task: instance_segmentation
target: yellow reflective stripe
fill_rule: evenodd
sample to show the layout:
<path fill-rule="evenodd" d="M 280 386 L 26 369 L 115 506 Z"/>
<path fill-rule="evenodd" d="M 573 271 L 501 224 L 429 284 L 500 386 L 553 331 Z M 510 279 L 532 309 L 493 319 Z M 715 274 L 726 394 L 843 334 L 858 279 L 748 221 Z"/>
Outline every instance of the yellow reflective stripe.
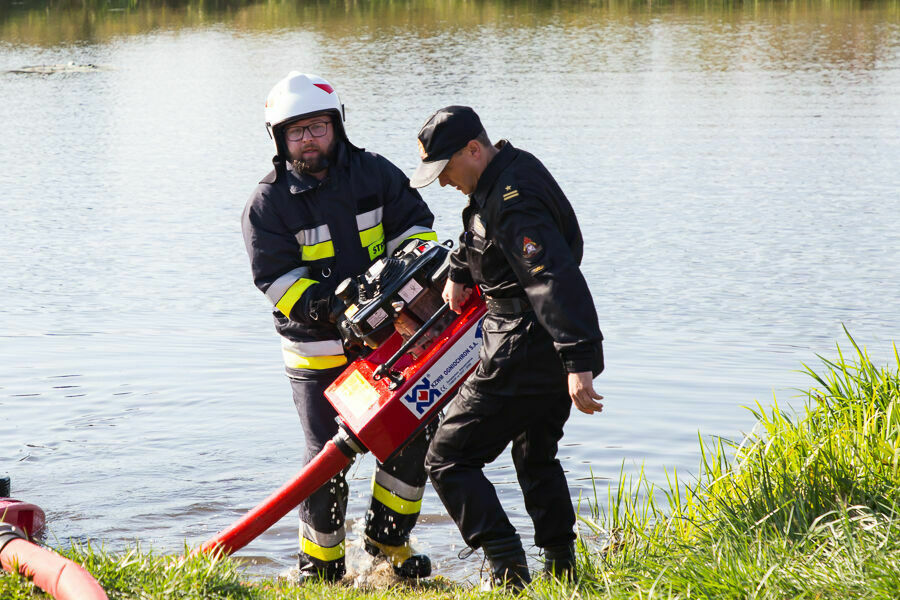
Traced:
<path fill-rule="evenodd" d="M 375 260 L 383 254 L 385 249 L 383 225 L 380 223 L 369 229 L 363 230 L 359 232 L 361 245 L 368 250 L 369 260 Z"/>
<path fill-rule="evenodd" d="M 333 242 L 330 240 L 313 245 L 306 245 L 302 246 L 301 255 L 302 260 L 312 261 L 335 256 Z"/>
<path fill-rule="evenodd" d="M 318 283 L 316 280 L 300 278 L 288 289 L 276 304 L 276 306 L 285 316 L 289 316 L 293 307 L 307 289 L 312 285 Z"/>
<path fill-rule="evenodd" d="M 423 498 L 425 489 L 425 485 L 419 486 L 411 485 L 391 475 L 381 468 L 375 468 L 374 478 L 374 482 L 388 490 L 390 490 L 404 498 L 412 500 L 419 500 Z"/>
<path fill-rule="evenodd" d="M 437 234 L 432 230 L 426 227 L 417 225 L 409 228 L 391 239 L 387 241 L 386 251 L 389 256 L 408 240 L 418 239 L 432 241 L 437 241 Z"/>
<path fill-rule="evenodd" d="M 342 540 L 338 545 L 331 547 L 324 547 L 317 544 L 306 538 L 301 536 L 300 543 L 300 551 L 308 555 L 323 561 L 333 561 L 344 557 L 345 553 L 345 544 Z"/>
<path fill-rule="evenodd" d="M 361 244 L 363 247 L 367 247 L 373 244 L 384 240 L 384 231 L 383 226 L 381 223 L 371 228 L 359 232 Z"/>
<path fill-rule="evenodd" d="M 426 241 L 437 241 L 438 239 L 437 233 L 433 231 L 430 231 L 411 235 L 404 240 L 405 241 L 411 239 L 418 239 Z"/>
<path fill-rule="evenodd" d="M 406 515 L 417 514 L 421 511 L 422 500 L 414 501 L 407 500 L 393 493 L 380 485 L 376 482 L 373 482 L 373 498 L 395 512 Z"/>
<path fill-rule="evenodd" d="M 285 364 L 288 368 L 299 369 L 309 369 L 320 370 L 333 368 L 341 366 L 347 363 L 347 357 L 343 355 L 319 356 L 306 357 L 302 356 L 283 348 L 283 355 Z"/>
<path fill-rule="evenodd" d="M 265 294 L 274 306 L 282 298 L 289 288 L 302 278 L 310 278 L 310 269 L 306 267 L 298 267 L 280 276 L 266 289 Z"/>

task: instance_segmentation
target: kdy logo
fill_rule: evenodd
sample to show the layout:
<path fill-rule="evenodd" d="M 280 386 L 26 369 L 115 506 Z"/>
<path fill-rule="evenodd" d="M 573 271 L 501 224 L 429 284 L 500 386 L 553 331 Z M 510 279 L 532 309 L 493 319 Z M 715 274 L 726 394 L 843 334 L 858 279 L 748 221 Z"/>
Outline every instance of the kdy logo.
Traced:
<path fill-rule="evenodd" d="M 404 396 L 404 401 L 413 408 L 414 405 L 416 412 L 420 415 L 424 415 L 427 411 L 441 395 L 439 390 L 432 388 L 429 378 L 425 377 L 415 386 L 414 386 L 408 394 Z"/>

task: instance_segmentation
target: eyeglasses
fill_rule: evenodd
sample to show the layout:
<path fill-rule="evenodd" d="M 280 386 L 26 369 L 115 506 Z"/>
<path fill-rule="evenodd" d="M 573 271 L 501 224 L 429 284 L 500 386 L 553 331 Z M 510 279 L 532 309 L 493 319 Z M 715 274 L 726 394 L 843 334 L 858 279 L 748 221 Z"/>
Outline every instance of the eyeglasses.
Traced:
<path fill-rule="evenodd" d="M 295 142 L 302 141 L 305 135 L 306 131 L 308 131 L 312 137 L 322 137 L 326 135 L 328 126 L 330 122 L 327 121 L 323 122 L 316 122 L 306 126 L 299 125 L 293 126 L 285 130 L 285 136 L 288 141 Z"/>

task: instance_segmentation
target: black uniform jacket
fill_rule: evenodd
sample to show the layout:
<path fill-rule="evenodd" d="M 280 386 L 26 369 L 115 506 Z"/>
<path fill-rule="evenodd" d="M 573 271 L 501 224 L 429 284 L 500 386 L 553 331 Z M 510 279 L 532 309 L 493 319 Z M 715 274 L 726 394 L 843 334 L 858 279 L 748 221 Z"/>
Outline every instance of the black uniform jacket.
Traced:
<path fill-rule="evenodd" d="M 568 200 L 550 173 L 536 157 L 504 140 L 498 144 L 499 151 L 483 172 L 463 214 L 464 231 L 460 245 L 451 255 L 450 279 L 459 283 L 476 284 L 490 298 L 518 298 L 529 303 L 533 310 L 511 315 L 489 313 L 484 322 L 484 342 L 481 365 L 474 376 L 478 385 L 500 394 L 557 390 L 566 373 L 591 371 L 596 375 L 603 369 L 602 336 L 591 294 L 579 267 L 583 252 L 583 240 L 575 214 Z"/>
<path fill-rule="evenodd" d="M 275 168 L 261 181 L 246 205 L 242 219 L 242 228 L 255 285 L 266 295 L 274 306 L 273 315 L 278 333 L 290 343 L 284 343 L 286 364 L 289 372 L 330 368 L 343 364 L 338 332 L 317 309 L 322 307 L 321 300 L 332 295 L 337 284 L 347 277 L 361 274 L 377 259 L 390 254 L 407 238 L 437 239 L 432 229 L 433 216 L 417 191 L 410 188 L 408 178 L 386 158 L 340 142 L 335 160 L 322 181 L 307 174 L 298 174 L 276 157 L 273 161 Z"/>

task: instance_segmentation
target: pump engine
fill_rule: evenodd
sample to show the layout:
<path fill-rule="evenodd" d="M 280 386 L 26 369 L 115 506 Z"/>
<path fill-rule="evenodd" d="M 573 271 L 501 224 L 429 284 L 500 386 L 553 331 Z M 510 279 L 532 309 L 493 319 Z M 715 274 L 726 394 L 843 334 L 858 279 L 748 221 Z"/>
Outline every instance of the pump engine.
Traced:
<path fill-rule="evenodd" d="M 348 306 L 337 323 L 346 347 L 359 355 L 324 393 L 341 418 L 342 428 L 383 462 L 396 452 L 435 416 L 476 366 L 481 345 L 481 320 L 487 310 L 479 294 L 473 294 L 459 315 L 452 312 L 441 296 L 448 274 L 449 245 L 430 241 L 410 240 L 391 257 L 378 260 L 356 281 L 346 280 L 338 287 L 337 294 Z"/>
<path fill-rule="evenodd" d="M 380 259 L 358 278 L 344 280 L 337 288 L 336 295 L 347 307 L 336 324 L 349 351 L 365 355 L 381 346 L 396 332 L 407 342 L 443 305 L 441 295 L 447 277 L 449 249 L 447 245 L 429 241 L 410 240 L 391 257 Z M 450 314 L 443 314 L 407 351 L 413 359 L 420 357 L 436 338 L 454 319 Z"/>

